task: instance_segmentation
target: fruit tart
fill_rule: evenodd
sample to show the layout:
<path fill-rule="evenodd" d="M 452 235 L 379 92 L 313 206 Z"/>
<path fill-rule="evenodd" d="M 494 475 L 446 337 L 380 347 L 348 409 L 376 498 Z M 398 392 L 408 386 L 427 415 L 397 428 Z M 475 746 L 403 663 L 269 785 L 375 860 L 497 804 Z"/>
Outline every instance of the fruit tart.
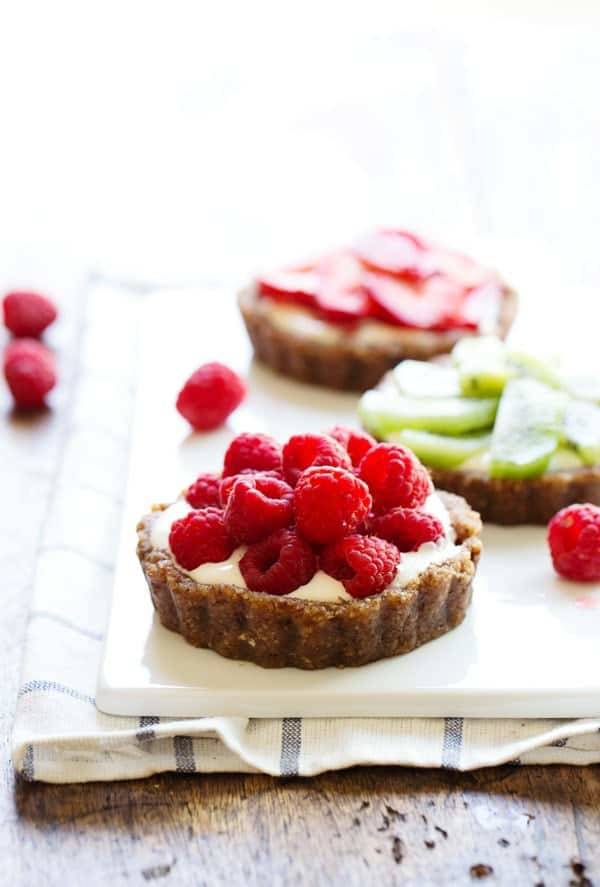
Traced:
<path fill-rule="evenodd" d="M 358 665 L 407 652 L 449 631 L 463 620 L 471 597 L 472 583 L 481 549 L 479 516 L 458 496 L 435 491 L 427 472 L 416 457 L 402 445 L 380 444 L 363 432 L 338 427 L 325 434 L 302 434 L 291 437 L 283 446 L 262 434 L 241 434 L 229 444 L 221 473 L 201 475 L 173 504 L 157 506 L 138 523 L 138 554 L 160 622 L 195 646 L 212 649 L 223 656 L 269 667 L 291 666 L 306 669 Z"/>
<path fill-rule="evenodd" d="M 484 333 L 505 337 L 516 314 L 516 295 L 495 272 L 462 255 L 404 231 L 385 229 L 374 232 L 353 245 L 324 256 L 308 264 L 261 275 L 239 295 L 240 308 L 257 358 L 274 370 L 302 381 L 339 389 L 364 390 L 375 385 L 385 373 L 403 359 L 427 359 L 449 352 L 459 339 Z"/>
<path fill-rule="evenodd" d="M 466 497 L 484 520 L 501 524 L 546 524 L 558 510 L 578 501 L 600 505 L 600 386 L 594 377 L 573 377 L 558 370 L 553 362 L 545 362 L 532 354 L 513 350 L 495 337 L 464 340 L 454 347 L 449 363 L 406 361 L 386 375 L 378 387 L 363 394 L 358 407 L 364 427 L 381 440 L 401 444 L 412 449 L 427 466 L 436 485 Z"/>

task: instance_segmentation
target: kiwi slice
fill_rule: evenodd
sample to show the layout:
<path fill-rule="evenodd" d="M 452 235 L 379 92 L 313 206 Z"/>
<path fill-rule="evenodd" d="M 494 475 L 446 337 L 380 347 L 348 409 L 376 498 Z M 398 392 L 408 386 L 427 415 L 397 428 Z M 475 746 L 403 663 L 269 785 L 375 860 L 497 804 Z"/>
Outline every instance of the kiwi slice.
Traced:
<path fill-rule="evenodd" d="M 440 434 L 414 429 L 406 429 L 401 431 L 388 434 L 387 440 L 394 443 L 399 443 L 411 449 L 425 464 L 435 468 L 451 469 L 457 467 L 472 457 L 481 454 L 489 445 L 492 436 L 488 433 L 473 435 L 453 436 Z"/>
<path fill-rule="evenodd" d="M 492 437 L 490 474 L 494 477 L 515 479 L 535 477 L 547 470 L 551 459 L 558 447 L 563 433 L 563 422 L 567 398 L 563 392 L 558 391 L 534 379 L 522 378 L 511 380 L 507 385 L 500 403 Z"/>
<path fill-rule="evenodd" d="M 545 360 L 530 353 L 516 350 L 509 350 L 507 355 L 510 362 L 520 375 L 526 375 L 534 378 L 541 382 L 554 388 L 562 388 L 562 382 L 559 374 L 552 364 L 558 365 L 558 358 Z"/>
<path fill-rule="evenodd" d="M 600 404 L 600 376 L 596 375 L 574 374 L 563 376 L 562 381 L 563 386 L 571 396 L 577 399 Z"/>
<path fill-rule="evenodd" d="M 584 464 L 582 460 L 571 447 L 559 447 L 550 460 L 548 471 L 561 471 L 581 468 Z"/>
<path fill-rule="evenodd" d="M 458 373 L 455 368 L 434 363 L 414 360 L 404 360 L 393 370 L 392 374 L 395 384 L 402 394 L 415 397 L 439 397 L 460 396 L 461 391 Z"/>
<path fill-rule="evenodd" d="M 568 442 L 573 445 L 584 464 L 589 465 L 595 465 L 600 464 L 600 407 L 584 401 L 571 401 L 567 407 L 565 417 L 565 431 Z"/>
<path fill-rule="evenodd" d="M 377 437 L 383 438 L 393 432 L 408 428 L 455 435 L 488 429 L 493 425 L 498 403 L 497 399 L 491 398 L 482 399 L 454 397 L 430 398 L 421 398 L 393 395 L 390 391 L 369 390 L 361 397 L 358 407 L 358 413 L 365 427 Z"/>
<path fill-rule="evenodd" d="M 452 357 L 458 371 L 462 394 L 469 397 L 477 397 L 500 396 L 507 382 L 517 374 L 517 370 L 509 361 L 506 347 L 502 341 L 496 337 L 490 336 L 464 338 L 453 348 Z"/>

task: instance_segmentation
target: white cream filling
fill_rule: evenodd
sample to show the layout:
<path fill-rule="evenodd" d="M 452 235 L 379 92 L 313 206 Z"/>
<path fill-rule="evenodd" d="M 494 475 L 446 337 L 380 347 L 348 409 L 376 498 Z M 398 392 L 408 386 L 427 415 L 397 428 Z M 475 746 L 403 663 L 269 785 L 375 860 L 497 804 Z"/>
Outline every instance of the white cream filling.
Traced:
<path fill-rule="evenodd" d="M 444 536 L 437 542 L 424 543 L 417 551 L 403 553 L 394 579 L 388 588 L 400 589 L 404 587 L 433 564 L 439 564 L 456 556 L 460 547 L 455 544 L 455 535 L 447 510 L 437 494 L 432 492 L 421 509 L 438 518 L 444 527 Z M 247 548 L 242 545 L 225 561 L 217 563 L 205 563 L 191 571 L 182 570 L 198 583 L 232 585 L 243 589 L 247 588 L 239 567 L 239 563 Z M 308 583 L 292 592 L 286 597 L 325 602 L 353 600 L 340 582 L 319 569 Z M 170 551 L 169 536 L 172 524 L 192 510 L 190 505 L 182 498 L 160 513 L 152 526 L 151 541 L 153 548 Z"/>

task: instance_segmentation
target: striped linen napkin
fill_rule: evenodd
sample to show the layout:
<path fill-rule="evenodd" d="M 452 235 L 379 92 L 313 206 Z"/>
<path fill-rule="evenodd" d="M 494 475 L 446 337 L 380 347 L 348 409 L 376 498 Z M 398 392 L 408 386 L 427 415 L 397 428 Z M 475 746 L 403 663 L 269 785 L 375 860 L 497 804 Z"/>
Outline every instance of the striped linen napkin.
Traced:
<path fill-rule="evenodd" d="M 586 764 L 600 762 L 600 719 L 560 720 L 510 720 L 382 718 L 332 719 L 286 719 L 114 717 L 97 711 L 94 698 L 102 636 L 108 610 L 129 446 L 129 427 L 137 380 L 134 344 L 140 327 L 142 299 L 134 293 L 97 283 L 91 288 L 77 386 L 70 408 L 71 421 L 52 503 L 41 538 L 30 616 L 26 632 L 23 669 L 12 742 L 13 765 L 24 779 L 61 783 L 139 778 L 166 771 L 191 772 L 263 772 L 277 776 L 306 775 L 362 764 L 401 765 L 465 770 L 509 762 L 516 764 Z M 104 458 L 88 461 L 90 446 Z M 118 328 L 111 320 L 119 315 Z"/>

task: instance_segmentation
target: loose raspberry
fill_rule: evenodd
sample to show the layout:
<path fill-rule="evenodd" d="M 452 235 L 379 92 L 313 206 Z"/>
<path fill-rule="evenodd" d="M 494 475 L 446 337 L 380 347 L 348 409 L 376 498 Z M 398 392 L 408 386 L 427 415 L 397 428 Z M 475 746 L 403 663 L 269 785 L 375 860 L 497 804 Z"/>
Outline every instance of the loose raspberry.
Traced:
<path fill-rule="evenodd" d="M 219 427 L 240 404 L 246 395 L 246 384 L 236 373 L 221 363 L 213 362 L 203 365 L 191 375 L 179 393 L 176 403 L 177 410 L 196 430 L 209 430 Z"/>
<path fill-rule="evenodd" d="M 274 595 L 285 595 L 306 584 L 311 580 L 317 570 L 317 559 L 309 544 L 292 529 L 281 529 L 262 541 L 250 546 L 239 562 L 240 570 L 249 589 Z"/>
<path fill-rule="evenodd" d="M 192 485 L 190 485 L 186 492 L 185 498 L 192 507 L 197 509 L 209 506 L 220 507 L 220 501 L 219 491 L 220 483 L 220 478 L 217 474 L 205 473 L 199 475 Z"/>
<path fill-rule="evenodd" d="M 312 434 L 293 435 L 283 447 L 283 471 L 285 479 L 294 487 L 301 475 L 306 469 L 317 466 L 335 466 L 347 469 L 351 469 L 351 462 L 349 457 L 342 446 L 332 438 L 326 435 Z"/>
<path fill-rule="evenodd" d="M 14 291 L 7 294 L 3 299 L 4 320 L 5 326 L 17 337 L 37 337 L 57 318 L 57 310 L 52 301 L 45 296 L 35 292 L 23 291 Z"/>
<path fill-rule="evenodd" d="M 377 442 L 372 436 L 365 432 L 356 430 L 342 426 L 336 426 L 326 433 L 335 439 L 347 452 L 351 460 L 353 466 L 357 467 L 366 453 L 376 446 Z"/>
<path fill-rule="evenodd" d="M 372 498 L 366 485 L 350 471 L 340 468 L 324 466 L 311 468 L 303 473 L 294 491 L 294 509 L 299 532 L 312 542 L 320 544 L 331 543 L 356 530 L 368 515 L 372 504 Z"/>
<path fill-rule="evenodd" d="M 51 352 L 43 345 L 35 339 L 21 339 L 11 342 L 6 349 L 4 355 L 4 374 L 9 388 L 17 406 L 25 408 L 35 408 L 43 405 L 47 394 L 56 385 L 56 375 L 54 358 Z"/>
<path fill-rule="evenodd" d="M 264 539 L 275 531 L 289 526 L 293 521 L 292 490 L 283 480 L 255 475 L 244 477 L 238 477 L 232 487 L 228 500 L 224 518 L 227 531 L 239 543 L 254 543 Z"/>
<path fill-rule="evenodd" d="M 281 470 L 282 456 L 282 450 L 278 442 L 268 435 L 264 434 L 246 432 L 238 435 L 232 440 L 227 449 L 224 458 L 223 477 L 238 474 L 247 469 L 258 471 Z"/>
<path fill-rule="evenodd" d="M 169 544 L 174 557 L 178 564 L 186 570 L 193 570 L 205 562 L 216 563 L 221 562 L 229 558 L 235 548 L 235 543 L 226 531 L 222 511 L 212 506 L 189 512 L 186 516 L 174 522 L 169 535 Z"/>
<path fill-rule="evenodd" d="M 418 508 L 424 503 L 431 490 L 431 483 L 427 471 L 410 450 L 398 445 L 382 443 L 373 448 L 362 458 L 358 471 L 359 477 L 366 482 L 372 494 L 376 512 L 380 513 L 399 506 L 407 508 Z"/>
<path fill-rule="evenodd" d="M 256 478 L 275 479 L 283 482 L 283 477 L 281 473 L 275 470 L 265 471 L 256 471 L 253 469 L 243 469 L 240 473 L 221 478 L 219 485 L 219 498 L 221 507 L 225 508 L 228 502 L 231 491 L 234 485 L 239 478 L 245 478 L 252 477 Z"/>
<path fill-rule="evenodd" d="M 320 557 L 320 568 L 342 582 L 347 592 L 354 598 L 364 598 L 381 592 L 390 585 L 394 578 L 401 556 L 397 548 L 390 543 L 377 537 L 354 534 L 348 536 L 334 544 L 326 547 Z"/>
<path fill-rule="evenodd" d="M 423 543 L 436 541 L 444 535 L 444 529 L 440 520 L 433 515 L 416 509 L 397 507 L 388 512 L 373 519 L 370 524 L 370 530 L 374 535 L 393 543 L 401 552 L 417 551 Z"/>
<path fill-rule="evenodd" d="M 548 527 L 548 541 L 553 564 L 558 573 L 568 579 L 579 581 L 600 581 L 600 508 L 591 504 L 575 504 L 562 509 L 550 521 Z"/>

